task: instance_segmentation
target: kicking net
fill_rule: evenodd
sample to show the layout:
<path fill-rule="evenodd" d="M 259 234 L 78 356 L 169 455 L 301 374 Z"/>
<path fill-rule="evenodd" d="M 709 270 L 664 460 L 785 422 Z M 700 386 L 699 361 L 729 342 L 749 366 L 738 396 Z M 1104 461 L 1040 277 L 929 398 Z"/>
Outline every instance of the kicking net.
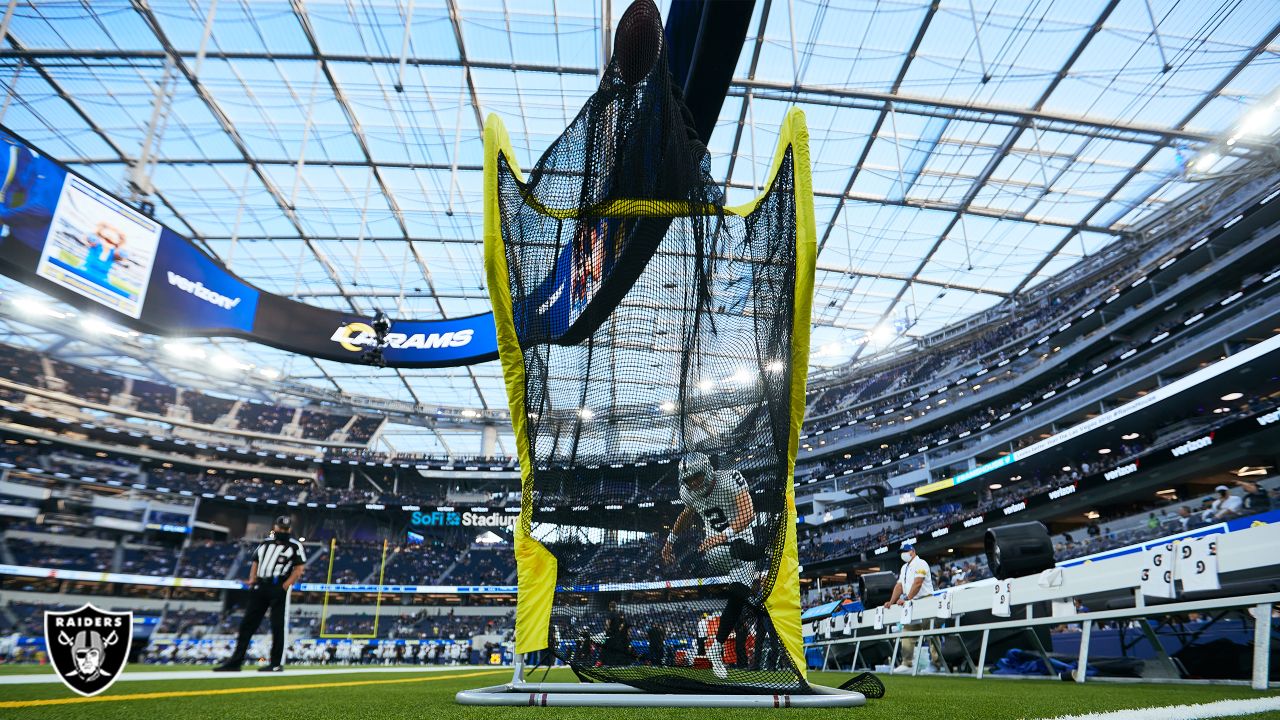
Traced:
<path fill-rule="evenodd" d="M 800 110 L 786 115 L 765 192 L 747 205 L 728 207 L 667 70 L 660 18 L 651 2 L 634 2 L 618 25 L 616 50 L 597 91 L 525 178 L 500 122 L 491 115 L 485 129 L 485 263 L 522 474 L 522 509 L 516 532 L 518 583 L 516 651 L 551 650 L 586 679 L 626 683 L 653 692 L 722 691 L 772 693 L 805 692 L 792 481 L 804 400 L 815 248 L 807 134 Z"/>

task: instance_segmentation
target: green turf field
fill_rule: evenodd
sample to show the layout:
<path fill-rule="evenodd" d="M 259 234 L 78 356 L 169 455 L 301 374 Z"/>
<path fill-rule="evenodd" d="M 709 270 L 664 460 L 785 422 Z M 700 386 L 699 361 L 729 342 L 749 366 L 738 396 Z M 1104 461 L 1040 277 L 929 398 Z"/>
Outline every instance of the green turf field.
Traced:
<path fill-rule="evenodd" d="M 741 718 L 765 715 L 770 710 L 715 710 L 512 708 L 460 707 L 452 701 L 456 690 L 504 682 L 511 675 L 508 668 L 460 668 L 444 672 L 400 673 L 361 672 L 303 676 L 244 674 L 230 679 L 118 682 L 105 695 L 85 701 L 59 684 L 0 685 L 0 718 L 114 720 L 162 716 L 173 719 L 259 720 L 364 718 L 390 720 L 562 718 L 592 720 L 645 718 Z M 887 696 L 862 708 L 835 710 L 786 710 L 790 714 L 872 720 L 909 718 L 998 720 L 1004 718 L 1050 718 L 1062 715 L 1196 703 L 1263 696 L 1244 687 L 1095 683 L 1082 686 L 1056 681 L 886 677 Z M 817 672 L 810 677 L 819 682 L 836 685 L 844 676 Z M 568 672 L 556 671 L 548 679 L 555 681 L 573 680 Z M 63 704 L 27 704 L 27 701 L 63 700 Z M 1280 712 L 1249 716 L 1255 718 L 1280 718 Z"/>

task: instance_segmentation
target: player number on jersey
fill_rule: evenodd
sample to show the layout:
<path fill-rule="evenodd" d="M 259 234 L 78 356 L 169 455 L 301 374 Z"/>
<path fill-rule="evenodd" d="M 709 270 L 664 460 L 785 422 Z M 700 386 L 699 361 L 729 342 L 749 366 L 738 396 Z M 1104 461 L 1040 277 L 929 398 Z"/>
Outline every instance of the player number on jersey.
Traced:
<path fill-rule="evenodd" d="M 707 510 L 704 515 L 706 522 L 711 529 L 717 532 L 724 532 L 728 527 L 728 522 L 725 514 L 723 510 L 716 507 L 712 507 Z"/>

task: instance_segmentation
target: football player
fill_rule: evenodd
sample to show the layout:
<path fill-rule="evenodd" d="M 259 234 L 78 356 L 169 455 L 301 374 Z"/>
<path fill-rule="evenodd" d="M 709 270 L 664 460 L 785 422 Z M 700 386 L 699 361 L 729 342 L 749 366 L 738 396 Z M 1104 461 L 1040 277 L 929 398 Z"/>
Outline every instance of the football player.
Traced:
<path fill-rule="evenodd" d="M 688 452 L 679 461 L 680 497 L 685 506 L 673 525 L 661 552 L 662 561 L 667 564 L 674 562 L 674 547 L 679 535 L 692 526 L 697 518 L 702 519 L 705 535 L 697 550 L 712 570 L 729 578 L 728 599 L 720 616 L 714 639 L 707 640 L 705 651 L 716 677 L 727 678 L 723 645 L 738 624 L 756 573 L 754 560 L 759 558 L 754 535 L 755 511 L 750 490 L 744 477 L 737 470 L 715 471 L 707 455 L 699 452 Z"/>

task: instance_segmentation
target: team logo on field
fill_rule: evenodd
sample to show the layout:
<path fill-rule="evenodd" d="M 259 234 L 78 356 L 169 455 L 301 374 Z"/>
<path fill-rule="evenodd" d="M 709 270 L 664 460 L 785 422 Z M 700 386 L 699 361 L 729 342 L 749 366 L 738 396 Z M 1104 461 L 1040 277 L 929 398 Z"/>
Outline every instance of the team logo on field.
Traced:
<path fill-rule="evenodd" d="M 105 691 L 119 676 L 123 670 L 130 651 L 132 638 L 132 612 L 108 612 L 87 604 L 73 611 L 57 612 L 45 611 L 45 642 L 50 662 L 64 683 L 73 691 L 84 696 L 93 696 Z"/>

